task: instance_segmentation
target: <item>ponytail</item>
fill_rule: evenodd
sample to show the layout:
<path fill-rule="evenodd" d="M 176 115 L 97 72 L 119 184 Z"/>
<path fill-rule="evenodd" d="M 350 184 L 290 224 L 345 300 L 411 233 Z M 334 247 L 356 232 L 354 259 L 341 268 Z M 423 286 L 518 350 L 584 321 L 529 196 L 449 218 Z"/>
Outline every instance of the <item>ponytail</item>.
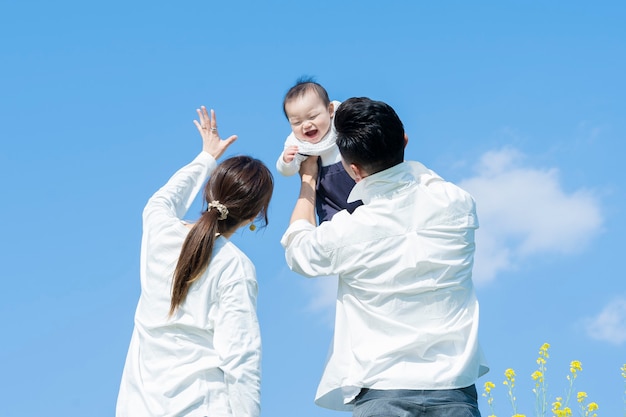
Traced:
<path fill-rule="evenodd" d="M 171 317 L 178 307 L 185 299 L 192 283 L 198 279 L 208 266 L 211 256 L 218 229 L 217 223 L 219 214 L 214 210 L 210 210 L 204 212 L 197 223 L 190 230 L 183 244 L 173 276 L 172 294 L 169 315 Z"/>
<path fill-rule="evenodd" d="M 173 276 L 171 301 L 169 315 L 171 316 L 184 301 L 192 284 L 200 278 L 207 268 L 210 262 L 216 237 L 222 234 L 233 231 L 245 222 L 256 217 L 263 220 L 267 225 L 267 211 L 273 191 L 273 177 L 268 168 L 259 160 L 246 156 L 236 156 L 228 159 L 219 164 L 205 186 L 204 198 L 208 208 L 189 232 L 183 244 Z"/>

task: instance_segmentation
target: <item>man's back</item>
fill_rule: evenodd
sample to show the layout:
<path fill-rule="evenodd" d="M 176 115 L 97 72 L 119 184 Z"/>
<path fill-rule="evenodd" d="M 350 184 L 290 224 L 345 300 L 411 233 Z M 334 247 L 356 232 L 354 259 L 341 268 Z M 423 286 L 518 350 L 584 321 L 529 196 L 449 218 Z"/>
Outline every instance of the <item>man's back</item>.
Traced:
<path fill-rule="evenodd" d="M 317 404 L 330 408 L 345 409 L 342 403 L 363 388 L 387 389 L 453 389 L 471 385 L 480 374 L 485 372 L 477 340 L 478 322 L 478 306 L 471 279 L 474 248 L 474 231 L 478 226 L 473 198 L 456 186 L 446 182 L 419 163 L 405 162 L 359 181 L 351 195 L 351 199 L 362 199 L 364 204 L 351 215 L 343 211 L 313 231 L 294 223 L 285 234 L 287 262 L 294 271 L 310 276 L 338 274 L 339 278 L 334 346 L 318 391 Z"/>

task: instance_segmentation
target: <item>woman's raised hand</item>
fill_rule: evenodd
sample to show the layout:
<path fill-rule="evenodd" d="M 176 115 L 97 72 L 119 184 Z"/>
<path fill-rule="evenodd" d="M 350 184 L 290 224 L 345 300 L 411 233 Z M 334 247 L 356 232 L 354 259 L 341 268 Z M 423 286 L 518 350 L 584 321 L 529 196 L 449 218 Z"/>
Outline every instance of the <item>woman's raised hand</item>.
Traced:
<path fill-rule="evenodd" d="M 205 106 L 201 106 L 197 111 L 200 121 L 194 120 L 194 122 L 202 138 L 204 151 L 212 155 L 216 160 L 221 157 L 228 147 L 238 138 L 235 134 L 222 141 L 218 133 L 215 113 L 213 109 L 210 110 L 210 117 Z"/>

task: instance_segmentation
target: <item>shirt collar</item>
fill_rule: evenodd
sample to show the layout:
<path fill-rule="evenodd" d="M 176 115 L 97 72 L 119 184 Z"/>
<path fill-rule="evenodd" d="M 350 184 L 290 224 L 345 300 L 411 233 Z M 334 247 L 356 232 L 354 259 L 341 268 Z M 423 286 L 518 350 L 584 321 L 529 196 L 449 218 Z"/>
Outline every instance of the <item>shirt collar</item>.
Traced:
<path fill-rule="evenodd" d="M 431 178 L 439 178 L 435 173 L 427 168 L 419 162 L 411 161 L 405 161 L 387 169 L 368 176 L 356 183 L 348 197 L 347 201 L 348 203 L 360 200 L 365 204 L 371 201 L 374 197 L 403 189 L 416 182 L 421 182 L 424 180 L 423 176 L 426 175 Z"/>

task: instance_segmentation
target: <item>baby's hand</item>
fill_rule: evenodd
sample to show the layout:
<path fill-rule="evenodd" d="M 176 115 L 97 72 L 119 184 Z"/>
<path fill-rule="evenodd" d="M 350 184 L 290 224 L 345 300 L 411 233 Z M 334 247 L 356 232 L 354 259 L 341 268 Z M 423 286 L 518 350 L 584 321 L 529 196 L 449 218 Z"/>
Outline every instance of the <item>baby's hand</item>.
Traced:
<path fill-rule="evenodd" d="M 285 163 L 290 163 L 294 160 L 295 156 L 298 152 L 298 148 L 295 144 L 291 146 L 287 147 L 283 153 L 283 159 Z"/>

